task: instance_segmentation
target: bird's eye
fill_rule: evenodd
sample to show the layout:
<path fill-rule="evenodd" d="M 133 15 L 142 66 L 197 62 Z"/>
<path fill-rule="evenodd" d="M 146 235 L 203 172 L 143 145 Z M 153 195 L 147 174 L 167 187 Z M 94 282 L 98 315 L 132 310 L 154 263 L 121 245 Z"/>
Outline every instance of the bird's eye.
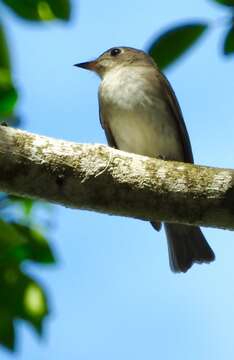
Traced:
<path fill-rule="evenodd" d="M 110 51 L 110 55 L 112 56 L 116 56 L 121 53 L 121 50 L 118 48 L 114 48 Z"/>

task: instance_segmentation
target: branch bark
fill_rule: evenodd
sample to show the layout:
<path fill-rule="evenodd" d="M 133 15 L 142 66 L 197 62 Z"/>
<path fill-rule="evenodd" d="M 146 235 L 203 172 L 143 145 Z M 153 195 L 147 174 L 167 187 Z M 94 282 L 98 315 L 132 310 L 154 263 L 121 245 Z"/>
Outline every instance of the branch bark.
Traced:
<path fill-rule="evenodd" d="M 145 220 L 158 220 L 195 225 L 234 229 L 234 170 L 213 168 L 169 161 L 158 160 L 124 152 L 102 145 L 79 144 L 53 139 L 6 127 L 0 126 L 0 190 L 12 194 L 44 200 L 69 207 L 96 211 L 109 214 L 133 217 Z"/>

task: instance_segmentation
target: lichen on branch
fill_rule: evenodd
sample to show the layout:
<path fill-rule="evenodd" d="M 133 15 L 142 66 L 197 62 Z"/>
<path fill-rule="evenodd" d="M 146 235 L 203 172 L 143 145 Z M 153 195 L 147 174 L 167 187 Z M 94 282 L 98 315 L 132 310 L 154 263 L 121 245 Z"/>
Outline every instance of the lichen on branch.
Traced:
<path fill-rule="evenodd" d="M 0 126 L 0 190 L 12 194 L 40 199 L 70 207 L 96 211 L 109 214 L 138 218 L 144 220 L 155 220 L 205 226 L 234 229 L 234 170 L 207 167 L 170 161 L 163 161 L 121 151 L 102 145 L 79 144 L 41 136 L 8 127 Z"/>

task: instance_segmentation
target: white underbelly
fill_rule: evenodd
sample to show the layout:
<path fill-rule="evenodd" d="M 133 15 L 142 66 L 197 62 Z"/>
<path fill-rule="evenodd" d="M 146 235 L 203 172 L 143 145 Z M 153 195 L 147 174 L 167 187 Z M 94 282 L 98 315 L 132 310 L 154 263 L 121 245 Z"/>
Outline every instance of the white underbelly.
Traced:
<path fill-rule="evenodd" d="M 173 118 L 166 118 L 170 114 L 163 113 L 159 113 L 153 117 L 149 117 L 144 113 L 135 113 L 123 111 L 121 112 L 117 111 L 112 113 L 109 123 L 112 134 L 119 149 L 126 151 L 151 157 L 160 157 L 173 160 L 183 160 L 183 151 L 176 125 Z"/>

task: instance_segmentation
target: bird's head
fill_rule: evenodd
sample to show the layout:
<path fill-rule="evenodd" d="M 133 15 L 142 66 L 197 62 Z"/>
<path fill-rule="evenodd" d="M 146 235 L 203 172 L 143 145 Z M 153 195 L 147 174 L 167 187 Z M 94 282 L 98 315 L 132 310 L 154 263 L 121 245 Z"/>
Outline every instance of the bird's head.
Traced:
<path fill-rule="evenodd" d="M 102 79 L 107 73 L 108 73 L 114 69 L 121 67 L 128 66 L 136 65 L 145 66 L 151 64 L 152 66 L 153 62 L 150 56 L 141 50 L 136 49 L 128 47 L 114 47 L 109 49 L 103 53 L 96 59 L 91 61 L 75 64 L 75 66 L 96 72 Z"/>

